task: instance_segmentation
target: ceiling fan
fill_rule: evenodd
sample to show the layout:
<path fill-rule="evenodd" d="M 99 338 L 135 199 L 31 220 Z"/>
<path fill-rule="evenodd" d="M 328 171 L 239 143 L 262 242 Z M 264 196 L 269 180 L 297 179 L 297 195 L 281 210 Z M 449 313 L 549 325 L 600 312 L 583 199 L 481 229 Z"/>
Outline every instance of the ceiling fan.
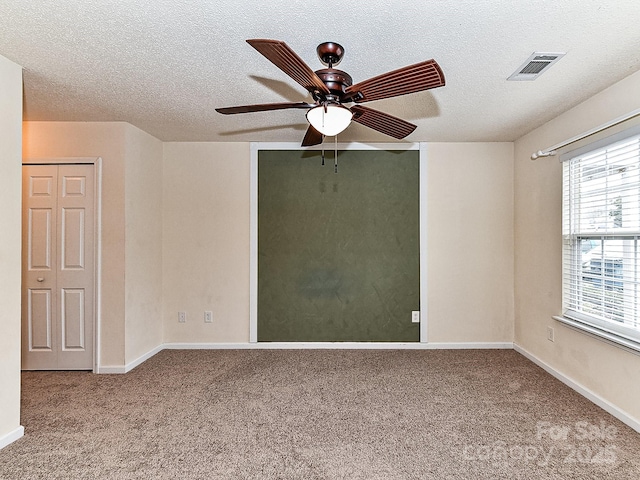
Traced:
<path fill-rule="evenodd" d="M 341 62 L 345 49 L 337 43 L 327 42 L 320 44 L 317 48 L 318 57 L 327 68 L 314 71 L 283 41 L 263 39 L 249 39 L 248 43 L 280 69 L 307 90 L 312 96 L 314 103 L 299 102 L 272 103 L 219 108 L 215 110 L 222 114 L 234 114 L 289 109 L 307 109 L 306 118 L 310 124 L 302 142 L 302 146 L 311 146 L 321 144 L 325 136 L 334 136 L 346 129 L 352 120 L 396 139 L 402 139 L 414 131 L 417 126 L 404 120 L 380 111 L 360 105 L 361 103 L 413 93 L 445 85 L 444 74 L 436 61 L 432 59 L 391 71 L 354 84 L 352 78 L 348 73 L 333 67 Z M 353 103 L 350 107 L 344 105 Z"/>

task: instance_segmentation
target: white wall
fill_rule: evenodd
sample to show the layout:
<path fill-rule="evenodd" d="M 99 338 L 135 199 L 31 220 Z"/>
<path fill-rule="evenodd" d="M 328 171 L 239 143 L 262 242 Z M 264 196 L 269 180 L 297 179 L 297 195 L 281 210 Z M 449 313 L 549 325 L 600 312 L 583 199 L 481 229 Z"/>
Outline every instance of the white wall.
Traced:
<path fill-rule="evenodd" d="M 22 71 L 21 67 L 0 56 L 0 216 L 1 233 L 0 238 L 0 420 L 0 448 L 22 434 L 20 423 L 20 376 L 21 284 L 21 194 L 22 104 Z"/>
<path fill-rule="evenodd" d="M 541 158 L 534 162 L 529 159 L 533 152 L 553 145 L 618 117 L 640 107 L 640 72 L 623 80 L 518 140 L 515 147 L 515 341 L 528 352 L 636 419 L 640 421 L 640 356 L 627 352 L 564 326 L 550 318 L 562 313 L 561 270 L 562 248 L 561 229 L 562 169 L 557 157 Z M 555 328 L 555 342 L 546 341 L 546 326 Z"/>
<path fill-rule="evenodd" d="M 249 273 L 250 143 L 165 143 L 163 169 L 163 307 L 164 342 L 236 342 L 245 343 L 249 341 Z M 205 310 L 213 311 L 214 324 L 204 324 L 203 317 Z M 187 312 L 187 322 L 181 325 L 177 322 L 178 310 Z"/>

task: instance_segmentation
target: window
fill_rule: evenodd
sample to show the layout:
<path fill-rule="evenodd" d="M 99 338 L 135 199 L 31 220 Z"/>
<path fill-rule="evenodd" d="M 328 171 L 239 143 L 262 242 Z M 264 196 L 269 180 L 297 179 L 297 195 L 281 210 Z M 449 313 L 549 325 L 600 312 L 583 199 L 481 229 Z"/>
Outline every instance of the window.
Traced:
<path fill-rule="evenodd" d="M 576 153 L 563 156 L 563 297 L 564 317 L 594 333 L 640 351 L 640 270 L 639 266 L 640 244 L 640 135 L 630 136 L 623 138 L 619 136 Z"/>

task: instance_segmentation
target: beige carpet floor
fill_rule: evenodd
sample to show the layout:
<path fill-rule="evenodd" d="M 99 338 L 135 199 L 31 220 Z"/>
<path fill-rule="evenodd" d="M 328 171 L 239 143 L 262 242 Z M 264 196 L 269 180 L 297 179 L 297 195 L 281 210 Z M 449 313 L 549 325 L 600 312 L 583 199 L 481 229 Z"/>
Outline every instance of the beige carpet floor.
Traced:
<path fill-rule="evenodd" d="M 0 479 L 501 479 L 640 479 L 640 435 L 570 389 L 514 351 L 279 350 L 193 351 L 168 350 L 160 353 L 126 375 L 98 375 L 82 372 L 23 372 L 22 422 L 26 436 L 0 451 Z"/>

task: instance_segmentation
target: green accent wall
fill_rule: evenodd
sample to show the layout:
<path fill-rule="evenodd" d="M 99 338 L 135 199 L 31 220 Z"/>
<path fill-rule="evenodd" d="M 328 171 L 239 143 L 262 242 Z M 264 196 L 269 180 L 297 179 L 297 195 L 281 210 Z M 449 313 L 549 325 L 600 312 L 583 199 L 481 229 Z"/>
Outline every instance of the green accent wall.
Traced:
<path fill-rule="evenodd" d="M 348 150 L 338 152 L 339 173 L 334 173 L 334 151 L 326 151 L 326 164 L 322 167 L 320 151 L 266 151 L 258 151 L 258 341 L 301 342 L 351 341 L 362 342 L 419 342 L 419 324 L 411 323 L 411 311 L 419 309 L 419 151 L 407 151 Z"/>

